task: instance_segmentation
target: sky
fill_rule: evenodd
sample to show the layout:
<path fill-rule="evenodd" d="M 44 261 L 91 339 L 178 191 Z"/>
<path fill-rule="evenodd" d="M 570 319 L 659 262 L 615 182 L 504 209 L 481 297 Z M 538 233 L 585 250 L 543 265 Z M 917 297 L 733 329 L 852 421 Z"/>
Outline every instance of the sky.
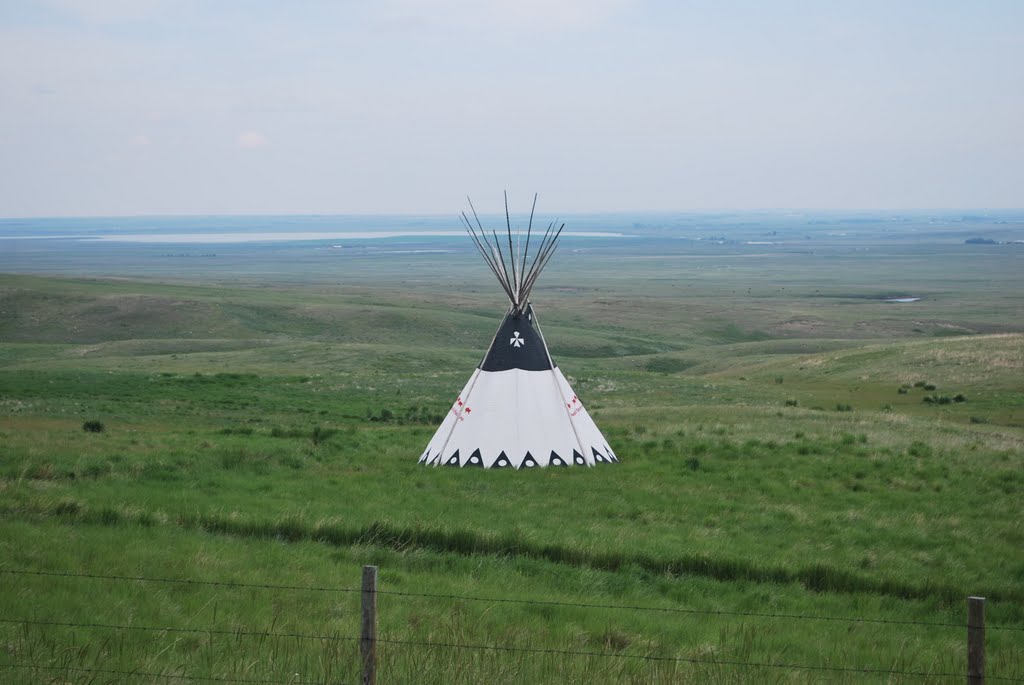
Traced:
<path fill-rule="evenodd" d="M 485 210 L 499 211 L 503 189 L 520 210 L 539 192 L 541 208 L 563 212 L 807 209 L 1016 208 L 1024 206 L 1024 6 L 1020 0 L 860 0 L 812 1 L 672 0 L 0 0 L 0 217 L 184 214 L 449 214 L 463 209 L 467 193 Z"/>

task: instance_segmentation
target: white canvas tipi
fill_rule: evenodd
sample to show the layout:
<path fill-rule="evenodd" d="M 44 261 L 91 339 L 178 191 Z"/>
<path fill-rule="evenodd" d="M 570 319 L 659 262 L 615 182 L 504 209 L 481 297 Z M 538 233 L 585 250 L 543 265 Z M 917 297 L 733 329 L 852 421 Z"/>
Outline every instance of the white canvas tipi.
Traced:
<path fill-rule="evenodd" d="M 556 249 L 564 224 L 551 223 L 531 253 L 533 209 L 525 236 L 511 231 L 506 195 L 506 233 L 500 237 L 493 229 L 488 236 L 470 202 L 476 226 L 462 213 L 466 229 L 510 300 L 509 309 L 485 355 L 419 459 L 421 465 L 493 468 L 533 468 L 551 466 L 591 466 L 619 461 L 559 368 L 551 358 L 528 295 Z"/>

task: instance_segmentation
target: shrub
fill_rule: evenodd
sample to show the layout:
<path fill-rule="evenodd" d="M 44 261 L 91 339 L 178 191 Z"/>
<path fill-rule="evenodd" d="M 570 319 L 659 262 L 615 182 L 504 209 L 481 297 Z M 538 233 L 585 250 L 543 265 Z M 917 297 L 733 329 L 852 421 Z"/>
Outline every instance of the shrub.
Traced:
<path fill-rule="evenodd" d="M 146 511 L 142 511 L 136 516 L 136 521 L 140 526 L 149 527 L 156 525 L 157 521 L 156 516 L 152 512 Z"/>
<path fill-rule="evenodd" d="M 774 378 L 775 383 L 778 384 L 782 384 L 784 381 L 784 377 L 780 376 L 778 376 Z"/>
<path fill-rule="evenodd" d="M 798 406 L 798 400 L 794 399 L 789 399 L 785 400 L 785 406 L 790 407 L 794 407 Z"/>
<path fill-rule="evenodd" d="M 967 401 L 967 397 L 961 393 L 959 393 L 953 397 L 953 401 L 957 403 L 962 403 Z"/>
<path fill-rule="evenodd" d="M 302 431 L 295 428 L 287 429 L 277 426 L 271 427 L 270 436 L 276 438 L 294 438 L 303 437 Z"/>
<path fill-rule="evenodd" d="M 53 509 L 54 514 L 60 516 L 74 516 L 80 513 L 82 509 L 82 507 L 80 503 L 72 499 L 63 499 L 56 504 Z"/>
<path fill-rule="evenodd" d="M 700 462 L 696 457 L 692 457 L 686 460 L 686 465 L 691 471 L 695 471 L 699 470 L 700 466 Z"/>
<path fill-rule="evenodd" d="M 975 424 L 986 424 L 989 422 L 987 418 L 978 416 L 969 416 L 970 423 Z"/>
<path fill-rule="evenodd" d="M 219 433 L 225 435 L 231 435 L 235 434 L 240 435 L 251 435 L 253 432 L 253 428 L 248 426 L 243 427 L 227 427 L 220 429 Z"/>
<path fill-rule="evenodd" d="M 96 433 L 100 433 L 104 432 L 105 428 L 104 424 L 100 421 L 96 420 L 88 420 L 83 423 L 82 427 L 83 431 L 87 432 Z"/>
<path fill-rule="evenodd" d="M 121 515 L 119 511 L 111 507 L 103 507 L 98 514 L 98 519 L 100 523 L 107 525 L 113 525 L 119 523 L 121 520 Z"/>
<path fill-rule="evenodd" d="M 333 429 L 324 428 L 318 425 L 313 427 L 310 436 L 311 439 L 314 444 L 319 444 L 325 441 L 335 434 L 337 431 Z"/>
<path fill-rule="evenodd" d="M 908 389 L 906 386 L 902 386 L 897 389 L 898 394 L 908 394 Z"/>
<path fill-rule="evenodd" d="M 937 403 L 941 405 L 946 405 L 951 404 L 953 400 L 947 396 L 939 396 L 936 400 Z"/>
<path fill-rule="evenodd" d="M 928 383 L 922 386 L 925 391 L 934 391 L 937 389 L 935 385 L 930 383 Z"/>
<path fill-rule="evenodd" d="M 932 396 L 926 396 L 921 400 L 925 403 L 926 403 L 930 404 L 935 402 L 935 398 Z"/>
<path fill-rule="evenodd" d="M 304 466 L 303 461 L 299 457 L 292 455 L 284 455 L 279 458 L 279 462 L 284 466 L 288 467 L 294 470 L 299 470 Z"/>
<path fill-rule="evenodd" d="M 368 419 L 372 422 L 388 422 L 395 419 L 395 413 L 389 408 L 386 407 L 381 409 L 377 415 L 371 415 Z"/>
<path fill-rule="evenodd" d="M 853 411 L 853 407 L 849 404 L 837 403 L 836 408 L 836 412 L 849 412 Z"/>
<path fill-rule="evenodd" d="M 914 441 L 908 448 L 908 454 L 917 457 L 931 457 L 933 453 L 931 446 L 921 441 Z"/>
<path fill-rule="evenodd" d="M 916 381 L 913 385 L 913 387 L 923 388 L 927 385 L 927 381 Z"/>

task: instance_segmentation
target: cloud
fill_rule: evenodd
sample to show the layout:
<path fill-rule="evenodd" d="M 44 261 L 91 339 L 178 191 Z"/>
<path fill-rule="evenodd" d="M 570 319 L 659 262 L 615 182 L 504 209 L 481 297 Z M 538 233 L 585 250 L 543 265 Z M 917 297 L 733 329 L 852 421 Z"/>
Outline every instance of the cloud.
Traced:
<path fill-rule="evenodd" d="M 247 131 L 239 134 L 236 140 L 236 144 L 239 148 L 246 149 L 253 149 L 262 147 L 267 145 L 268 141 L 265 135 L 254 131 Z"/>
<path fill-rule="evenodd" d="M 151 145 L 152 142 L 150 137 L 147 135 L 141 134 L 137 134 L 132 136 L 130 140 L 131 145 L 139 147 L 143 147 Z"/>

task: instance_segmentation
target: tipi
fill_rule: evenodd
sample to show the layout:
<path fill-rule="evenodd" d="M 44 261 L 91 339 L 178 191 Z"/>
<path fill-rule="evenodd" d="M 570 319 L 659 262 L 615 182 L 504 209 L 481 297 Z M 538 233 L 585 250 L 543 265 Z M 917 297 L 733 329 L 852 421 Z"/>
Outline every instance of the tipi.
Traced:
<path fill-rule="evenodd" d="M 551 222 L 531 253 L 532 222 L 537 198 L 535 194 L 525 238 L 512 230 L 505 195 L 506 235 L 485 231 L 470 201 L 475 227 L 463 211 L 461 218 L 476 247 L 506 293 L 511 304 L 488 350 L 419 459 L 421 465 L 493 468 L 530 468 L 573 465 L 588 466 L 619 461 L 550 355 L 529 297 L 535 283 L 556 249 L 564 225 Z"/>

